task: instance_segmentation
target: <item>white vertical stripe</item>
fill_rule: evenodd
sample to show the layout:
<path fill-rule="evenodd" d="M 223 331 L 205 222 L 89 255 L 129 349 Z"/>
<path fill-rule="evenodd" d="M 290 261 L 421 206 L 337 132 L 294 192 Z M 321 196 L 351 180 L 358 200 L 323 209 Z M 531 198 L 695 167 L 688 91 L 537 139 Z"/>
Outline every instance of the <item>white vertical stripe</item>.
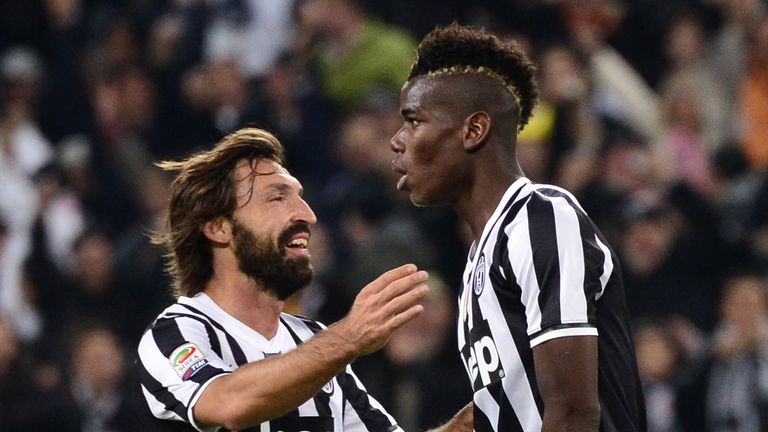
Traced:
<path fill-rule="evenodd" d="M 541 421 L 530 384 L 516 345 L 494 290 L 484 290 L 479 300 L 481 308 L 487 316 L 489 327 L 500 358 L 501 363 L 505 373 L 502 384 L 505 393 L 525 432 L 538 432 L 541 428 Z"/>
<path fill-rule="evenodd" d="M 468 257 L 463 276 L 463 280 L 464 288 L 458 297 L 458 302 L 457 309 L 458 313 L 457 324 L 458 347 L 459 352 L 466 342 L 464 331 L 463 331 L 465 324 L 469 329 L 468 320 L 468 307 L 467 307 L 469 291 L 471 283 L 468 283 L 472 270 L 472 261 Z"/>
<path fill-rule="evenodd" d="M 353 377 L 357 387 L 365 392 L 371 407 L 377 410 L 382 414 L 387 417 L 391 424 L 397 424 L 396 420 L 387 412 L 381 404 L 366 391 L 365 387 L 356 375 L 355 375 L 350 366 L 346 366 L 346 372 L 352 377 Z"/>
<path fill-rule="evenodd" d="M 553 197 L 551 199 L 554 214 L 558 253 L 558 257 L 560 272 L 560 310 L 562 323 L 588 322 L 587 305 L 584 289 L 585 266 L 583 246 L 580 231 L 578 216 L 565 198 Z"/>
<path fill-rule="evenodd" d="M 487 388 L 484 388 L 474 394 L 475 409 L 480 409 L 485 415 L 495 431 L 498 430 L 498 423 L 500 407 L 492 395 L 488 392 Z"/>
<path fill-rule="evenodd" d="M 144 385 L 141 385 L 141 390 L 144 395 L 148 405 L 150 409 L 154 416 L 160 419 L 175 420 L 183 421 L 183 418 L 178 415 L 172 411 L 166 410 L 164 404 L 157 400 L 153 394 L 148 391 Z"/>
<path fill-rule="evenodd" d="M 513 221 L 504 228 L 508 238 L 508 248 L 509 262 L 519 285 L 522 291 L 521 296 L 521 301 L 525 307 L 527 323 L 527 334 L 533 334 L 541 329 L 541 312 L 538 302 L 540 290 L 533 263 L 530 235 L 528 228 L 528 216 L 527 207 L 523 207 Z"/>
<path fill-rule="evenodd" d="M 345 401 L 344 414 L 343 424 L 344 426 L 342 430 L 365 430 L 364 424 L 360 418 L 357 414 L 353 406 L 348 402 L 350 401 Z"/>
<path fill-rule="evenodd" d="M 601 290 L 595 297 L 596 300 L 600 298 L 603 294 L 614 269 L 614 265 L 611 254 L 610 250 L 604 243 L 600 241 L 599 237 L 595 233 L 595 239 L 598 245 L 603 252 L 605 257 L 604 262 L 603 270 L 603 274 L 600 276 Z"/>

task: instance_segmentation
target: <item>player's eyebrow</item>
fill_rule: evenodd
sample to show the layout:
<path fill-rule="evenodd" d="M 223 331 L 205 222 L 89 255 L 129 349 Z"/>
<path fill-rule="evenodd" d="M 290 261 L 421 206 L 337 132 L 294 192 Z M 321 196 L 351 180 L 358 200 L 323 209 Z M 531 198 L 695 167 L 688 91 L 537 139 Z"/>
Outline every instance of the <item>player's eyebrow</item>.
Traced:
<path fill-rule="evenodd" d="M 419 111 L 416 107 L 410 106 L 409 106 L 402 108 L 400 111 L 401 116 L 404 117 L 418 113 Z"/>
<path fill-rule="evenodd" d="M 277 183 L 272 183 L 264 187 L 264 191 L 268 193 L 273 192 L 288 193 L 298 189 L 299 196 L 303 196 L 304 191 L 303 187 L 296 188 L 290 184 L 281 182 L 275 182 Z"/>

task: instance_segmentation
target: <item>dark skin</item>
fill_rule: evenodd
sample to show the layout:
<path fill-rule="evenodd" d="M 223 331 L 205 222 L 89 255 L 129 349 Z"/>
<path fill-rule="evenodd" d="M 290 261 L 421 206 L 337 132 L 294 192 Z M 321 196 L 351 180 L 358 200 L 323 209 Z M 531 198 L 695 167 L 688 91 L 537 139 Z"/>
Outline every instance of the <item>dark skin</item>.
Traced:
<path fill-rule="evenodd" d="M 408 192 L 413 203 L 418 206 L 451 205 L 468 224 L 475 240 L 479 240 L 486 223 L 510 185 L 524 175 L 517 161 L 514 148 L 517 128 L 517 107 L 514 97 L 492 78 L 474 74 L 463 74 L 436 77 L 418 76 L 408 81 L 401 92 L 400 109 L 404 124 L 391 140 L 391 149 L 396 153 L 392 170 L 403 175 L 398 184 L 398 189 Z M 597 338 L 590 336 L 573 336 L 552 339 L 536 346 L 533 353 L 538 386 L 545 407 L 542 432 L 579 432 L 598 431 L 600 422 L 597 364 L 598 355 Z"/>

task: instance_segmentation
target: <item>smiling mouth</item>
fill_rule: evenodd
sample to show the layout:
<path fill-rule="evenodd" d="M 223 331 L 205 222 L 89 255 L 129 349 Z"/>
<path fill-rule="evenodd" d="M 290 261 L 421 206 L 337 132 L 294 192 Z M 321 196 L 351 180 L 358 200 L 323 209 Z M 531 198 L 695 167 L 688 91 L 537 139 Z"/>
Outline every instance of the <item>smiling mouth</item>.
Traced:
<path fill-rule="evenodd" d="M 298 224 L 289 228 L 281 235 L 280 242 L 284 251 L 290 251 L 293 253 L 299 253 L 304 254 L 308 253 L 308 246 L 311 234 L 310 235 L 309 227 L 303 224 Z"/>
<path fill-rule="evenodd" d="M 306 249 L 308 246 L 308 239 L 306 238 L 296 238 L 292 240 L 286 245 L 287 248 L 302 249 Z"/>

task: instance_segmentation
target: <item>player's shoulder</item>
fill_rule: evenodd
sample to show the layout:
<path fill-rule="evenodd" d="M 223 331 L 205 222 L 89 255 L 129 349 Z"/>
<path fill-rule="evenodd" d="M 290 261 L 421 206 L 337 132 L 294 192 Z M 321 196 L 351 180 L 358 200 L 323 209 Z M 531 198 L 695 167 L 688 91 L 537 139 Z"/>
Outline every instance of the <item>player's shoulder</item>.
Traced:
<path fill-rule="evenodd" d="M 584 213 L 584 210 L 576 197 L 572 193 L 565 189 L 556 185 L 535 183 L 530 183 L 530 190 L 527 205 L 530 206 L 543 202 L 549 203 L 555 212 L 562 211 L 570 211 L 577 210 Z"/>
<path fill-rule="evenodd" d="M 173 303 L 160 312 L 152 323 L 148 326 L 146 330 L 151 330 L 164 325 L 168 322 L 182 319 L 207 320 L 207 316 L 205 315 L 206 305 L 194 298 L 180 297 Z"/>

